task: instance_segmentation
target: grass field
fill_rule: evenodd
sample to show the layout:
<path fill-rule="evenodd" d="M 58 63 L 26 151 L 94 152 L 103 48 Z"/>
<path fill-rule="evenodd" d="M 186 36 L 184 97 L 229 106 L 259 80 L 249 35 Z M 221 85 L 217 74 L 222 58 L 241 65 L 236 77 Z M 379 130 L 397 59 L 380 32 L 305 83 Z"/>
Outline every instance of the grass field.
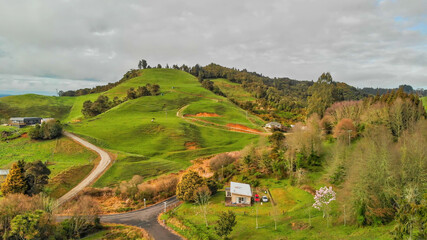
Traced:
<path fill-rule="evenodd" d="M 121 180 L 127 180 L 137 174 L 148 178 L 166 173 L 180 170 L 191 165 L 190 160 L 222 152 L 239 150 L 251 142 L 257 140 L 258 136 L 250 134 L 231 132 L 223 129 L 194 124 L 190 121 L 177 116 L 178 109 L 188 105 L 184 113 L 193 113 L 211 111 L 224 116 L 211 121 L 224 125 L 228 123 L 234 123 L 243 124 L 252 128 L 258 128 L 263 124 L 258 118 L 256 122 L 246 118 L 246 113 L 224 98 L 216 95 L 201 87 L 196 78 L 189 74 L 181 71 L 168 69 L 143 70 L 141 76 L 131 79 L 104 93 L 111 98 L 115 96 L 124 97 L 127 90 L 131 87 L 135 88 L 150 83 L 160 84 L 162 95 L 156 96 L 148 96 L 128 101 L 98 116 L 78 122 L 73 122 L 68 118 L 72 122 L 68 125 L 67 130 L 76 133 L 97 145 L 118 153 L 119 158 L 107 172 L 95 185 L 99 187 L 115 185 Z M 196 147 L 189 149 L 188 143 Z"/>
<path fill-rule="evenodd" d="M 111 100 L 115 97 L 124 98 L 128 89 L 149 84 L 159 84 L 162 94 L 158 96 L 149 96 L 127 101 L 95 117 L 86 119 L 82 115 L 81 111 L 84 100 L 94 100 L 101 94 L 92 94 L 75 97 L 52 97 L 33 95 L 25 95 L 5 97 L 0 99 L 1 106 L 7 106 L 0 118 L 10 114 L 30 116 L 55 117 L 66 123 L 65 129 L 75 133 L 95 144 L 117 154 L 118 158 L 111 168 L 99 180 L 95 186 L 111 186 L 122 180 L 127 180 L 137 174 L 150 178 L 161 174 L 180 170 L 190 166 L 193 159 L 218 153 L 242 149 L 248 144 L 257 140 L 258 136 L 251 134 L 228 131 L 226 125 L 230 123 L 242 125 L 261 130 L 262 120 L 243 111 L 224 97 L 218 96 L 203 88 L 194 76 L 182 71 L 170 69 L 146 69 L 140 71 L 140 76 L 126 81 L 102 94 L 108 96 Z M 34 160 L 40 155 L 47 157 L 38 151 L 39 144 L 33 143 L 23 148 L 2 155 L 9 156 L 2 160 L 9 162 L 15 154 Z M 207 120 L 220 126 L 215 126 L 177 116 L 177 112 L 186 105 L 185 114 L 196 114 L 200 112 L 212 112 L 222 116 L 218 118 L 196 118 L 202 120 Z M 55 174 L 73 165 L 80 166 L 78 161 L 69 165 L 65 162 L 51 167 Z M 76 157 L 71 155 L 69 159 Z"/>
<path fill-rule="evenodd" d="M 390 239 L 389 231 L 391 230 L 392 226 L 371 227 L 359 228 L 355 226 L 344 226 L 335 222 L 338 217 L 332 214 L 329 227 L 327 227 L 326 221 L 322 216 L 321 212 L 311 207 L 314 202 L 312 195 L 296 187 L 290 186 L 287 181 L 273 181 L 272 187 L 269 188 L 273 198 L 277 204 L 274 208 L 270 202 L 256 205 L 249 207 L 224 207 L 224 192 L 222 191 L 213 196 L 209 203 L 208 212 L 208 221 L 210 226 L 206 228 L 202 215 L 196 205 L 189 203 L 184 203 L 173 212 L 162 217 L 167 220 L 168 225 L 189 239 L 197 239 L 209 236 L 209 239 L 220 239 L 215 233 L 213 227 L 218 219 L 219 212 L 223 211 L 232 210 L 236 215 L 237 224 L 234 229 L 231 235 L 231 239 Z M 275 230 L 275 225 L 274 218 L 276 218 L 277 224 L 277 230 Z M 256 227 L 256 221 L 258 221 L 258 230 Z M 186 226 L 182 228 L 182 222 Z"/>
<path fill-rule="evenodd" d="M 421 98 L 423 103 L 424 107 L 426 110 L 427 112 L 427 96 Z"/>
<path fill-rule="evenodd" d="M 120 240 L 124 239 L 129 240 L 142 240 L 146 239 L 142 230 L 136 227 L 120 225 L 106 225 L 103 230 L 97 232 L 93 234 L 91 234 L 81 239 L 84 240 L 96 240 L 107 239 L 116 240 L 114 239 Z"/>
<path fill-rule="evenodd" d="M 72 97 L 61 97 L 45 96 L 33 94 L 26 94 L 24 95 L 19 95 L 11 96 L 0 98 L 0 118 L 19 117 L 51 117 L 61 119 L 68 115 L 73 104 L 75 99 Z"/>
<path fill-rule="evenodd" d="M 239 84 L 228 81 L 230 80 L 224 79 L 212 79 L 213 83 L 214 82 L 215 86 L 218 86 L 223 93 L 227 96 L 235 99 L 238 101 L 254 101 L 256 100 L 250 93 L 243 89 L 243 87 Z"/>
<path fill-rule="evenodd" d="M 94 165 L 94 161 L 97 157 L 97 155 L 69 139 L 64 137 L 57 140 L 38 141 L 32 140 L 26 136 L 12 140 L 6 141 L 0 141 L 0 168 L 8 169 L 15 161 L 22 160 L 29 162 L 40 160 L 48 163 L 48 167 L 51 171 L 50 179 L 47 188 L 52 197 L 58 198 L 64 194 L 82 180 L 92 169 Z"/>

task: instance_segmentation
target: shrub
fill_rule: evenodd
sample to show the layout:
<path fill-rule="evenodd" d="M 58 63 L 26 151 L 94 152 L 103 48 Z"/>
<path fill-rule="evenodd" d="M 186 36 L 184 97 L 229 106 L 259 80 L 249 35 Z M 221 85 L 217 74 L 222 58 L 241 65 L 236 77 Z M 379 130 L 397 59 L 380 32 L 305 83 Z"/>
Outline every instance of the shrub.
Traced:
<path fill-rule="evenodd" d="M 47 121 L 49 122 L 44 122 L 40 125 L 37 125 L 29 131 L 29 136 L 33 139 L 41 139 L 45 140 L 52 139 L 59 137 L 62 135 L 62 126 L 60 122 L 58 121 Z"/>
<path fill-rule="evenodd" d="M 209 163 L 210 167 L 213 171 L 217 171 L 221 169 L 222 167 L 226 167 L 235 161 L 236 159 L 232 157 L 229 154 L 225 153 L 221 153 L 223 154 L 219 154 L 211 159 Z"/>
<path fill-rule="evenodd" d="M 176 191 L 177 198 L 184 201 L 193 201 L 194 199 L 194 191 L 204 184 L 204 182 L 202 177 L 200 177 L 197 173 L 193 171 L 189 171 L 189 172 L 183 175 L 180 182 L 178 183 Z"/>

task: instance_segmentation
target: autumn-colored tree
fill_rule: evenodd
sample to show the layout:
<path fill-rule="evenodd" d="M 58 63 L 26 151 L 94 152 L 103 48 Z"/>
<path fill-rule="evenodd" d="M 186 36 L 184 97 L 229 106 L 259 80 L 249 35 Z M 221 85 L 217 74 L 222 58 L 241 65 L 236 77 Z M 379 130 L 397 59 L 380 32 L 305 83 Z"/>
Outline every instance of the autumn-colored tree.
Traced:
<path fill-rule="evenodd" d="M 200 177 L 197 173 L 193 171 L 189 171 L 189 172 L 183 175 L 181 181 L 178 183 L 176 193 L 178 199 L 185 201 L 194 201 L 194 193 L 203 183 L 204 182 L 202 177 Z"/>
<path fill-rule="evenodd" d="M 1 190 L 4 195 L 18 193 L 25 193 L 28 187 L 24 174 L 24 165 L 25 165 L 24 161 L 17 161 L 19 162 L 13 164 L 11 169 L 5 180 L 2 184 L 1 186 Z"/>
<path fill-rule="evenodd" d="M 357 133 L 357 131 L 354 125 L 352 120 L 347 118 L 343 118 L 335 127 L 333 131 L 334 132 L 333 136 L 336 138 L 341 138 L 348 139 L 349 142 L 351 140 L 349 139 L 356 137 Z"/>

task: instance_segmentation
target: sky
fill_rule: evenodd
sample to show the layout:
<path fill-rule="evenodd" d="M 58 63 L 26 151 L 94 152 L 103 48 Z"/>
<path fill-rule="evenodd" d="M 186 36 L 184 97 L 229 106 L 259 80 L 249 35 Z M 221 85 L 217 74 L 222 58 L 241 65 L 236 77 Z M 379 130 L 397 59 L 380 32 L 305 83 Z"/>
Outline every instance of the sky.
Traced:
<path fill-rule="evenodd" d="M 34 93 L 54 95 L 56 91 L 83 88 L 118 81 L 128 69 L 136 68 L 139 59 L 146 59 L 150 65 L 165 64 L 207 65 L 212 62 L 225 66 L 255 71 L 269 77 L 287 77 L 299 80 L 316 80 L 324 72 L 330 72 L 334 80 L 347 83 L 357 87 L 378 87 L 393 88 L 406 83 L 416 88 L 427 88 L 427 0 L 358 0 L 354 1 L 332 0 L 271 0 L 265 1 L 241 0 L 187 0 L 183 1 L 169 0 L 158 1 L 136 0 L 119 1 L 103 0 L 84 1 L 60 0 L 27 1 L 21 0 L 0 0 L 0 94 L 11 94 Z"/>

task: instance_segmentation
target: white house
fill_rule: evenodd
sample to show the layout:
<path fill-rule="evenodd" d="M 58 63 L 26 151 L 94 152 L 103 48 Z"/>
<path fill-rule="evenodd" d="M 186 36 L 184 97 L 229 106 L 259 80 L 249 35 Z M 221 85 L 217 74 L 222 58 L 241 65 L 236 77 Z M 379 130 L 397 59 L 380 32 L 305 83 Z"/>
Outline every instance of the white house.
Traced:
<path fill-rule="evenodd" d="M 9 170 L 7 169 L 0 169 L 0 182 L 4 180 L 7 176 L 9 174 Z"/>
<path fill-rule="evenodd" d="M 250 206 L 251 204 L 252 192 L 250 185 L 248 184 L 233 182 L 231 182 L 229 188 L 226 188 L 226 205 L 229 206 Z"/>

